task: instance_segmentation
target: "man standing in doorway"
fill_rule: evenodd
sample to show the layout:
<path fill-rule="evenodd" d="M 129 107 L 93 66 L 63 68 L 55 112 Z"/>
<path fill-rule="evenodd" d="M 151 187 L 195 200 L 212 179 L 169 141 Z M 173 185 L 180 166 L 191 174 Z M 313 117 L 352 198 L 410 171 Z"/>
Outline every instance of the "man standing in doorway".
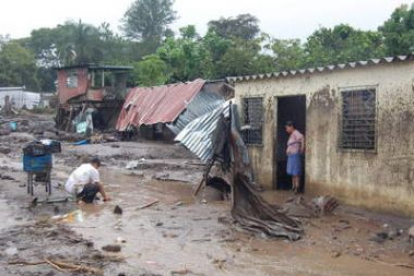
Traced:
<path fill-rule="evenodd" d="M 68 179 L 66 183 L 65 188 L 69 193 L 75 196 L 80 203 L 91 203 L 94 201 L 95 197 L 98 192 L 103 196 L 103 201 L 109 201 L 110 199 L 106 194 L 103 185 L 100 180 L 100 176 L 98 170 L 101 165 L 101 161 L 97 158 L 93 158 L 90 163 L 83 164 L 72 172 Z"/>
<path fill-rule="evenodd" d="M 285 130 L 289 135 L 289 139 L 287 143 L 287 148 L 286 153 L 288 158 L 287 165 L 287 174 L 292 176 L 292 189 L 295 194 L 299 192 L 300 188 L 300 179 L 303 172 L 301 156 L 305 153 L 305 140 L 304 136 L 296 129 L 292 121 L 288 121 L 285 125 Z"/>

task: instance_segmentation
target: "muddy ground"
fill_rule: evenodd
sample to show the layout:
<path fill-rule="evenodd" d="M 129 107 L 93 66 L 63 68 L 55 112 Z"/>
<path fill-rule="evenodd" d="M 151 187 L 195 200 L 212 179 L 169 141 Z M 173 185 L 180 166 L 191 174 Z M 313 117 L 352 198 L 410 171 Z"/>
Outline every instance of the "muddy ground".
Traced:
<path fill-rule="evenodd" d="M 22 172 L 21 155 L 23 144 L 34 139 L 38 134 L 25 130 L 29 132 L 7 134 L 0 137 L 0 253 L 0 275 L 80 275 L 76 272 L 62 272 L 44 260 L 51 260 L 80 265 L 102 270 L 105 275 L 320 275 L 403 275 L 414 275 L 414 270 L 408 266 L 414 266 L 414 246 L 408 242 L 407 229 L 414 224 L 413 219 L 374 213 L 342 205 L 331 215 L 315 219 L 302 219 L 307 233 L 301 240 L 294 242 L 253 236 L 240 230 L 230 217 L 230 202 L 212 201 L 210 192 L 205 193 L 206 200 L 195 199 L 192 194 L 202 176 L 203 164 L 181 146 L 144 142 L 121 142 L 76 146 L 64 143 L 60 154 L 55 155 L 52 179 L 53 195 L 48 199 L 42 184 L 36 185 L 34 198 L 26 194 L 26 174 Z M 63 189 L 63 184 L 71 171 L 89 157 L 98 155 L 103 159 L 105 165 L 100 169 L 102 178 L 113 201 L 106 203 L 98 201 L 93 205 L 79 206 L 71 202 L 44 204 L 45 200 L 58 201 L 69 197 Z M 270 203 L 281 204 L 293 195 L 289 192 L 263 192 Z M 122 252 L 108 253 L 101 249 L 107 245 L 119 245 Z M 117 215 L 112 212 L 117 205 L 123 209 L 122 215 Z M 393 238 L 381 239 L 376 234 L 382 231 Z M 156 201 L 156 205 L 142 209 L 147 204 Z M 37 197 L 37 205 L 31 202 Z"/>

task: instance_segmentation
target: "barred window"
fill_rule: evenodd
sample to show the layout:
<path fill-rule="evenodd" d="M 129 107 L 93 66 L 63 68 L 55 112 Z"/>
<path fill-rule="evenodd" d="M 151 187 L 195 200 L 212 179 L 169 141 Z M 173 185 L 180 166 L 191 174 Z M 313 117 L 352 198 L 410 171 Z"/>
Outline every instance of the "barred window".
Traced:
<path fill-rule="evenodd" d="M 342 114 L 340 146 L 342 149 L 361 150 L 369 150 L 371 151 L 376 149 L 376 88 L 370 88 L 368 89 L 364 89 L 342 92 Z"/>
<path fill-rule="evenodd" d="M 263 98 L 259 97 L 253 98 L 246 98 L 243 100 L 244 118 L 244 128 L 243 126 L 244 134 L 244 139 L 247 144 L 262 144 L 262 134 L 263 112 Z"/>

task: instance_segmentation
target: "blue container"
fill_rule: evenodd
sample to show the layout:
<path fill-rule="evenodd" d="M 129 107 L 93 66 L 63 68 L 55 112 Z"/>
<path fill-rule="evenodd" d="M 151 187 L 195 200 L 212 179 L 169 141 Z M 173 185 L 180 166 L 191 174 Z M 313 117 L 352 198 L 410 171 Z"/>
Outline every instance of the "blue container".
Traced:
<path fill-rule="evenodd" d="M 32 157 L 34 156 L 24 155 L 23 158 L 23 165 L 24 171 L 29 172 L 44 172 L 50 170 L 52 167 L 52 156 L 53 155 L 49 154 L 48 155 L 38 156 Z"/>
<path fill-rule="evenodd" d="M 11 129 L 13 132 L 17 130 L 17 122 L 10 122 L 9 124 Z"/>

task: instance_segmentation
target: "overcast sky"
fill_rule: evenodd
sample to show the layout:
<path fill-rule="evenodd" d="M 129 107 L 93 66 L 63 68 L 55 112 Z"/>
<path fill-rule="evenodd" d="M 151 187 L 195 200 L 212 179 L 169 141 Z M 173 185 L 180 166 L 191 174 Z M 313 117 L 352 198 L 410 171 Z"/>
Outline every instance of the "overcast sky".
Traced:
<path fill-rule="evenodd" d="M 190 0 L 175 0 L 175 7 L 180 18 L 173 26 L 175 30 L 182 26 L 194 24 L 202 35 L 206 30 L 206 25 L 209 20 L 217 19 L 222 16 L 227 17 L 249 12 L 259 18 L 261 29 L 277 38 L 305 38 L 320 26 L 330 27 L 340 23 L 347 23 L 357 28 L 374 30 L 387 19 L 395 8 L 404 3 L 409 4 L 413 1 L 401 0 L 208 0 L 204 1 Z M 83 22 L 98 25 L 103 22 L 107 22 L 111 24 L 113 30 L 118 31 L 121 19 L 133 0 L 13 0 L 9 1 L 2 1 L 0 8 L 0 35 L 10 34 L 12 38 L 28 37 L 32 29 L 44 27 L 53 27 L 68 20 L 77 20 L 82 19 Z"/>

